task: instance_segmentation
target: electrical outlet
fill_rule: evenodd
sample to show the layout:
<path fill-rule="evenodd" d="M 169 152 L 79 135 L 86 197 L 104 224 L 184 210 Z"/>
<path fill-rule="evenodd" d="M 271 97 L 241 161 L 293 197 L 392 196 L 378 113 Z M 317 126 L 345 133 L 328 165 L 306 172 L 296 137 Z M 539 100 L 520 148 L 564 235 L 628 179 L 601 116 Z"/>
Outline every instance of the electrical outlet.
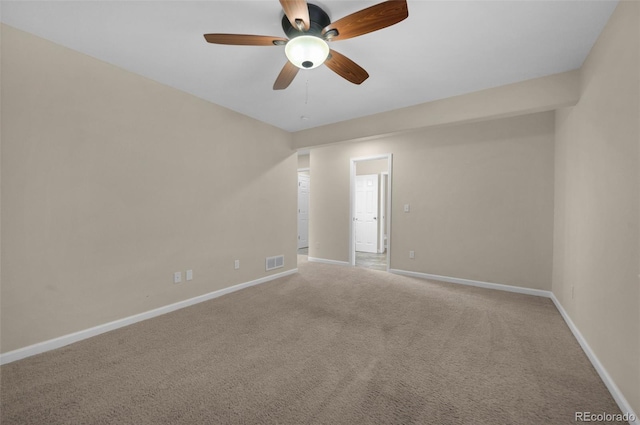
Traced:
<path fill-rule="evenodd" d="M 236 269 L 236 270 L 240 268 L 240 260 L 235 260 L 234 263 L 234 269 Z"/>
<path fill-rule="evenodd" d="M 181 282 L 182 280 L 182 276 L 181 272 L 175 272 L 174 275 L 174 283 L 176 284 Z"/>
<path fill-rule="evenodd" d="M 410 252 L 409 250 L 409 258 L 411 259 L 415 259 L 415 253 L 412 249 Z"/>
<path fill-rule="evenodd" d="M 186 280 L 189 281 L 193 280 L 193 270 L 187 270 L 186 273 Z"/>
<path fill-rule="evenodd" d="M 404 211 L 405 213 L 409 213 L 410 211 L 410 205 L 408 204 L 404 204 Z"/>

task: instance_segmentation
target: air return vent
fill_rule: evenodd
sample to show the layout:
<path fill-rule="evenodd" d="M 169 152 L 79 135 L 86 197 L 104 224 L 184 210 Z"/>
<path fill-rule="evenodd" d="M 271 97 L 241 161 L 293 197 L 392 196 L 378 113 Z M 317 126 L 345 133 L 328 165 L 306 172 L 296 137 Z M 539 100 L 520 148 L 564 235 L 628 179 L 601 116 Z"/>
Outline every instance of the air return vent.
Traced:
<path fill-rule="evenodd" d="M 274 269 L 281 268 L 284 266 L 284 256 L 282 255 L 278 255 L 280 256 L 268 257 L 266 259 L 266 271 L 269 271 Z"/>

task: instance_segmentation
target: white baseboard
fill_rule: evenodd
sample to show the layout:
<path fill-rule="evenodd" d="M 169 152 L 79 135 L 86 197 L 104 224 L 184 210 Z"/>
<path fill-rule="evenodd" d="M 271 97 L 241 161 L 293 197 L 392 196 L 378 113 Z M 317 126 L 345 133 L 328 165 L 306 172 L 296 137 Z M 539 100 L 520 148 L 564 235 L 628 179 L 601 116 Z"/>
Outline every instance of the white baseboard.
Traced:
<path fill-rule="evenodd" d="M 349 262 L 334 260 L 311 257 L 308 257 L 308 261 L 313 262 L 328 264 L 338 265 L 345 266 L 350 266 Z"/>
<path fill-rule="evenodd" d="M 70 334 L 11 351 L 0 355 L 0 365 L 5 364 L 48 351 L 62 347 L 94 336 L 164 314 L 225 295 L 242 289 L 274 280 L 278 278 L 293 274 L 298 272 L 297 268 L 235 285 L 205 294 L 148 311 Z"/>
<path fill-rule="evenodd" d="M 627 413 L 634 416 L 635 420 L 628 423 L 632 425 L 640 425 L 640 420 L 622 393 L 595 354 L 567 313 L 555 295 L 551 293 L 550 297 L 556 307 L 582 348 L 613 397 L 623 414 Z"/>
<path fill-rule="evenodd" d="M 577 340 L 619 407 L 623 414 L 627 413 L 635 419 L 629 422 L 630 425 L 640 425 L 640 420 L 626 399 L 573 322 L 553 293 L 549 291 L 485 282 L 416 272 L 394 269 L 388 271 L 395 274 L 447 282 L 479 287 L 525 294 L 550 298 Z"/>
<path fill-rule="evenodd" d="M 450 277 L 423 273 L 396 269 L 390 269 L 389 272 L 391 273 L 426 279 L 441 281 L 491 289 L 518 293 L 549 298 L 552 294 L 551 291 L 520 287 L 481 281 Z"/>

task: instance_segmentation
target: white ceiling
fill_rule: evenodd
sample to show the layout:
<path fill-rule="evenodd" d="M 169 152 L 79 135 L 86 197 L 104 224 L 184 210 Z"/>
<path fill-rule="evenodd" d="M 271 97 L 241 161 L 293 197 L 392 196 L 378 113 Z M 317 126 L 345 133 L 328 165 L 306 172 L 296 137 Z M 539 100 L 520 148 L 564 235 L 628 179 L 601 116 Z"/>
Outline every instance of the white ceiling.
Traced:
<path fill-rule="evenodd" d="M 282 11 L 278 0 L 242 1 L 4 1 L 0 3 L 0 15 L 2 22 L 183 91 L 289 131 L 300 130 L 579 68 L 615 7 L 617 1 L 540 1 L 442 1 L 408 0 L 409 18 L 397 25 L 352 39 L 333 42 L 330 47 L 349 57 L 368 71 L 371 77 L 360 86 L 351 84 L 325 67 L 300 71 L 290 87 L 283 91 L 272 91 L 272 85 L 286 60 L 283 47 L 224 46 L 206 43 L 202 34 L 216 32 L 284 36 L 280 23 Z M 356 0 L 346 1 L 310 1 L 322 7 L 335 20 L 381 1 Z"/>

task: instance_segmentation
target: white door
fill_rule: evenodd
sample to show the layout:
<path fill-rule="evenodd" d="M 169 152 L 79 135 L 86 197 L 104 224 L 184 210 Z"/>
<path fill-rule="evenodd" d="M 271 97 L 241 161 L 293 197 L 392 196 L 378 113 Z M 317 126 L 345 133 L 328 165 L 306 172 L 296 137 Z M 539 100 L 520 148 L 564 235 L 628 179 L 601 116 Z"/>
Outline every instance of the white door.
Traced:
<path fill-rule="evenodd" d="M 308 247 L 308 221 L 309 199 L 309 186 L 310 176 L 299 174 L 298 177 L 298 246 L 297 244 L 298 249 Z"/>
<path fill-rule="evenodd" d="M 355 187 L 355 233 L 356 251 L 365 252 L 376 253 L 378 249 L 378 174 L 366 175 L 356 176 Z"/>

